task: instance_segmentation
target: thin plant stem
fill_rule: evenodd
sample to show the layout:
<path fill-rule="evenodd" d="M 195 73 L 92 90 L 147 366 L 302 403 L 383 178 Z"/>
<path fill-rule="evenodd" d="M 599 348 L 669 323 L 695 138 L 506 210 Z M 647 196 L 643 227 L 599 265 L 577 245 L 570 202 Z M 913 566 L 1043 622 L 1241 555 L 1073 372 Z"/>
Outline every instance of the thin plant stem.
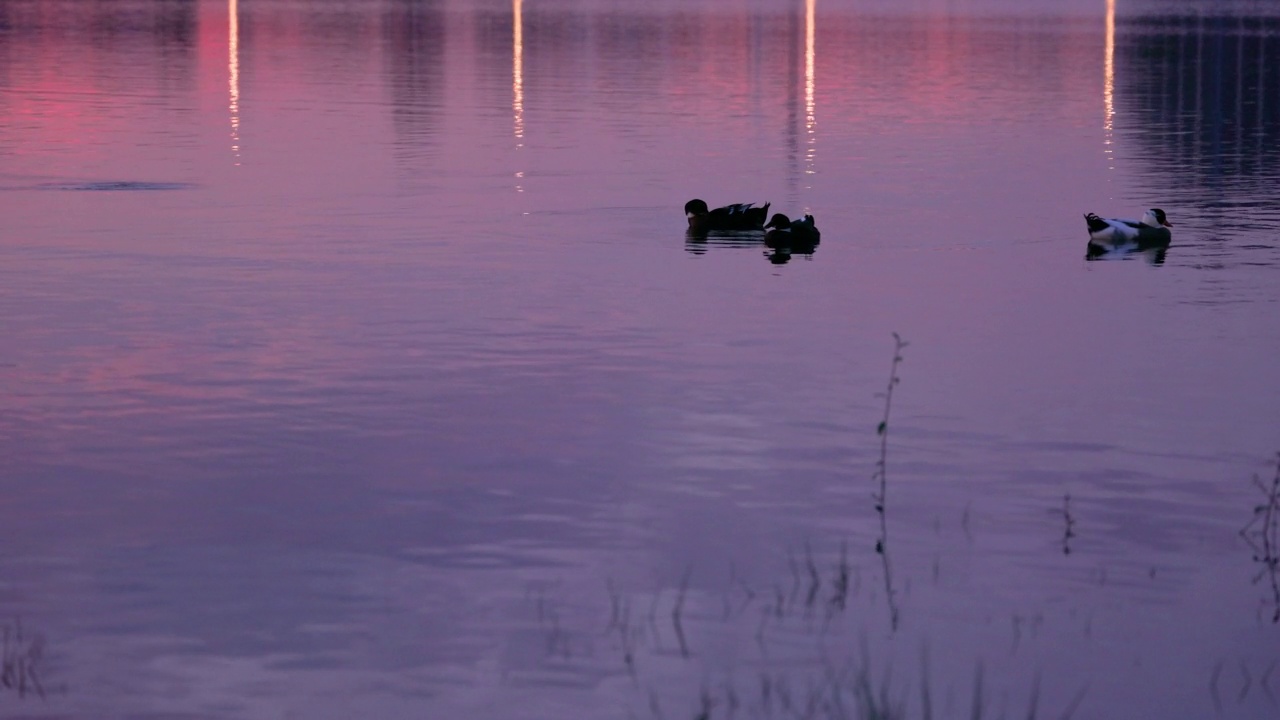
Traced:
<path fill-rule="evenodd" d="M 880 438 L 880 451 L 872 481 L 878 483 L 878 488 L 872 493 L 880 523 L 880 534 L 876 544 L 876 550 L 882 560 L 884 575 L 886 596 L 890 611 L 891 629 L 896 630 L 898 623 L 898 610 L 892 580 L 892 572 L 888 554 L 887 521 L 887 464 L 889 423 L 894 389 L 900 381 L 898 370 L 900 364 L 903 360 L 902 351 L 908 344 L 894 331 L 894 349 L 889 378 L 884 396 L 884 411 L 881 421 L 877 427 L 877 433 Z"/>

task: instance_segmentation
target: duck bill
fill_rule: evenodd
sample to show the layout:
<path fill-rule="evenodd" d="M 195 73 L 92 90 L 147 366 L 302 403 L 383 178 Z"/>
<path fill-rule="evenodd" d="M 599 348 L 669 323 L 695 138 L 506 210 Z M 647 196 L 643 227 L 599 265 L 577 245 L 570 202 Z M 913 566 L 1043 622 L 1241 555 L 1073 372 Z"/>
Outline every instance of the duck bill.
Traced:
<path fill-rule="evenodd" d="M 1174 225 L 1173 224 L 1167 221 L 1162 221 L 1161 224 L 1166 227 L 1171 227 Z"/>

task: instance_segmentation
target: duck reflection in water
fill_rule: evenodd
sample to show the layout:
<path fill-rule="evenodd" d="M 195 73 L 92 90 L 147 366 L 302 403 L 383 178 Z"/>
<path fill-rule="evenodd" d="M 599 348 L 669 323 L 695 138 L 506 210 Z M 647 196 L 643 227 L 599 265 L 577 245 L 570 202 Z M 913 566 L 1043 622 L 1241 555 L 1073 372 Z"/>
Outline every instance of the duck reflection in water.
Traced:
<path fill-rule="evenodd" d="M 724 231 L 708 233 L 696 233 L 691 230 L 685 235 L 685 248 L 687 252 L 699 255 L 705 254 L 712 248 L 747 248 L 754 249 L 763 246 L 763 234 L 759 231 Z"/>
<path fill-rule="evenodd" d="M 812 258 L 818 244 L 818 239 L 800 240 L 778 236 L 771 240 L 758 231 L 728 231 L 709 233 L 697 233 L 690 231 L 685 236 L 685 249 L 689 254 L 704 255 L 712 248 L 739 248 L 756 249 L 765 248 L 763 255 L 770 263 L 779 265 L 787 263 L 796 255 Z"/>
<path fill-rule="evenodd" d="M 1168 245 L 1156 246 L 1146 246 L 1140 243 L 1134 242 L 1107 246 L 1103 246 L 1091 243 L 1087 246 L 1086 260 L 1093 261 L 1111 260 L 1140 255 L 1153 265 L 1163 265 L 1166 259 Z"/>
<path fill-rule="evenodd" d="M 767 243 L 759 232 L 750 232 L 741 231 L 704 234 L 688 233 L 685 237 L 685 251 L 695 255 L 705 255 L 713 247 L 735 247 L 755 250 L 764 247 L 764 258 L 775 265 L 790 263 L 792 256 L 800 255 L 810 259 L 818 246 L 818 242 L 806 243 L 776 243 L 772 246 Z"/>

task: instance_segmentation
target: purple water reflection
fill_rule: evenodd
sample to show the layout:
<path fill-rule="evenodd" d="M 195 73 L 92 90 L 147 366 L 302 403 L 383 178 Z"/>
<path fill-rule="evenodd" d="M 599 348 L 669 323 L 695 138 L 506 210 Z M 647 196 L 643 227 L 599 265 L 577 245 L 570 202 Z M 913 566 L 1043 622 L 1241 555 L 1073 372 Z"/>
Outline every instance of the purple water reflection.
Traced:
<path fill-rule="evenodd" d="M 0 539 L 0 622 L 47 640 L 38 667 L 47 698 L 0 689 L 2 712 L 44 717 L 677 717 L 785 714 L 780 694 L 852 717 L 861 670 L 918 718 L 927 675 L 935 716 L 967 715 L 982 667 L 985 715 L 1024 714 L 1038 684 L 1041 715 L 1088 717 L 1262 717 L 1274 710 L 1274 602 L 1239 531 L 1261 498 L 1249 482 L 1279 450 L 1276 323 L 1277 19 L 1267 8 L 1186 3 L 809 3 L 415 2 L 0 2 L 0 319 Z M 823 245 L 780 266 L 749 236 L 686 239 L 680 207 L 695 195 L 711 202 L 771 201 L 780 212 L 817 215 Z M 1167 254 L 1086 261 L 1082 212 L 1132 216 L 1153 204 L 1168 209 L 1177 231 Z M 909 339 L 891 422 L 887 519 L 899 627 L 891 628 L 871 485 L 893 330 Z"/>

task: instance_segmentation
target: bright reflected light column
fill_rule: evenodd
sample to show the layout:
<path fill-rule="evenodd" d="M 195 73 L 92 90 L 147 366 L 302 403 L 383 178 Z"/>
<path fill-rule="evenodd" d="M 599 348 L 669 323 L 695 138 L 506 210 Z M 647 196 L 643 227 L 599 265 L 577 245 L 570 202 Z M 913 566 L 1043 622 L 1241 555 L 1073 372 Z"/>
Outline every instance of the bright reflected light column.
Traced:
<path fill-rule="evenodd" d="M 806 145 L 805 158 L 805 175 L 815 175 L 816 140 L 815 93 L 815 20 L 816 0 L 805 0 L 806 5 L 805 24 L 805 114 Z M 809 181 L 804 188 L 811 189 L 813 185 Z"/>
<path fill-rule="evenodd" d="M 229 0 L 229 37 L 228 41 L 229 53 L 228 65 L 229 69 L 229 102 L 231 146 L 236 166 L 240 166 L 240 105 L 239 69 L 238 24 L 238 0 Z"/>
<path fill-rule="evenodd" d="M 1103 125 L 1104 133 L 1104 153 L 1107 158 L 1109 170 L 1114 170 L 1114 157 L 1113 138 L 1115 109 L 1114 108 L 1114 57 L 1115 35 L 1115 0 L 1107 0 L 1106 5 L 1104 59 L 1104 86 L 1103 93 L 1104 115 Z"/>
<path fill-rule="evenodd" d="M 522 0 L 513 0 L 513 131 L 516 142 L 517 153 L 523 148 L 524 132 L 523 53 Z M 523 192 L 524 188 L 522 184 L 524 176 L 523 170 L 519 170 L 515 173 L 516 181 L 516 192 Z"/>

